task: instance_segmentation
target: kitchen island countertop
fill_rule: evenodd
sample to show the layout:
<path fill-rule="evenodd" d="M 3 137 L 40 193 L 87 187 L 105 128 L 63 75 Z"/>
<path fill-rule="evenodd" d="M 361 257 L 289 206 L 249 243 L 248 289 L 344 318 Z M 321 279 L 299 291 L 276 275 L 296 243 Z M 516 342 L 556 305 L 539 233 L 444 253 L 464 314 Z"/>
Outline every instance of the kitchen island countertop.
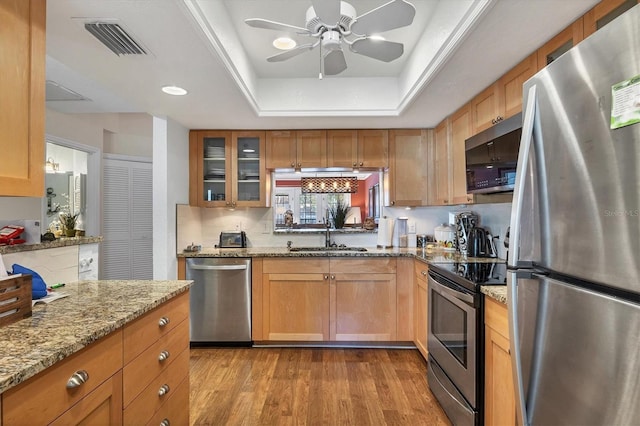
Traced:
<path fill-rule="evenodd" d="M 121 327 L 170 299 L 188 290 L 192 282 L 188 280 L 161 281 L 141 280 L 129 280 L 127 281 L 83 281 L 75 283 L 67 283 L 59 292 L 68 294 L 68 296 L 51 302 L 34 306 L 32 317 L 1 327 L 0 332 L 0 393 L 24 381 Z"/>

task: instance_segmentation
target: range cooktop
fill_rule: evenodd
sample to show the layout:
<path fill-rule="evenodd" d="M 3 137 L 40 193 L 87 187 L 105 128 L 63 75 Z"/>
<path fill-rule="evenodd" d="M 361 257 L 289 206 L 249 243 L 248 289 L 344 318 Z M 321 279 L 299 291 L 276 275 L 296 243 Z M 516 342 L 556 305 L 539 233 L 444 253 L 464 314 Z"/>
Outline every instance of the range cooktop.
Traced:
<path fill-rule="evenodd" d="M 506 285 L 506 277 L 507 269 L 505 263 L 490 263 L 461 262 L 457 263 L 451 263 L 433 264 L 429 266 L 436 272 L 457 282 L 470 290 L 480 291 L 475 288 L 481 285 Z"/>

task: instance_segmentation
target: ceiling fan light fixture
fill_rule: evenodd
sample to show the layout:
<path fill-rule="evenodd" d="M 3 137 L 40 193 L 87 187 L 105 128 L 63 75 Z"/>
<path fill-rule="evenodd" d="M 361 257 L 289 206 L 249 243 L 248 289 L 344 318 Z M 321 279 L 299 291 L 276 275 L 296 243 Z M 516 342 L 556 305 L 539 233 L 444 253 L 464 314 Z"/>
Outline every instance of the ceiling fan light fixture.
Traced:
<path fill-rule="evenodd" d="M 288 37 L 278 37 L 272 43 L 274 47 L 280 50 L 290 50 L 296 47 L 297 45 L 296 41 Z"/>
<path fill-rule="evenodd" d="M 380 35 L 375 34 L 373 35 L 368 36 L 369 39 L 376 41 L 384 41 L 386 40 L 385 37 L 384 37 Z"/>
<path fill-rule="evenodd" d="M 165 93 L 170 95 L 177 96 L 182 96 L 187 94 L 188 93 L 186 89 L 177 86 L 171 85 L 166 85 L 168 86 L 163 86 L 161 90 Z"/>

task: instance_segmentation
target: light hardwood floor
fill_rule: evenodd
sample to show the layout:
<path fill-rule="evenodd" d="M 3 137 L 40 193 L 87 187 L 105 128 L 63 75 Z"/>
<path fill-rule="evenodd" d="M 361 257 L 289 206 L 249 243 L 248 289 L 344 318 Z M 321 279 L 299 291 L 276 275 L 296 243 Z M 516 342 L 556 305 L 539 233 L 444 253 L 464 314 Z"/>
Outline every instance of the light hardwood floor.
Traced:
<path fill-rule="evenodd" d="M 426 379 L 426 363 L 417 350 L 288 348 L 243 348 L 213 349 L 191 349 L 190 380 L 190 416 L 192 425 L 450 425 L 449 421 L 429 390 Z"/>

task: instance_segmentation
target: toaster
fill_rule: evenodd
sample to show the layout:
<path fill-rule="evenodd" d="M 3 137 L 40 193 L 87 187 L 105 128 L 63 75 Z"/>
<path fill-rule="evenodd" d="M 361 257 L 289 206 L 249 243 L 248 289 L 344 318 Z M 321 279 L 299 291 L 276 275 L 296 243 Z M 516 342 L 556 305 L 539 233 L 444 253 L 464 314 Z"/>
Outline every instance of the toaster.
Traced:
<path fill-rule="evenodd" d="M 220 233 L 218 248 L 246 248 L 246 233 L 243 231 L 224 231 Z"/>

